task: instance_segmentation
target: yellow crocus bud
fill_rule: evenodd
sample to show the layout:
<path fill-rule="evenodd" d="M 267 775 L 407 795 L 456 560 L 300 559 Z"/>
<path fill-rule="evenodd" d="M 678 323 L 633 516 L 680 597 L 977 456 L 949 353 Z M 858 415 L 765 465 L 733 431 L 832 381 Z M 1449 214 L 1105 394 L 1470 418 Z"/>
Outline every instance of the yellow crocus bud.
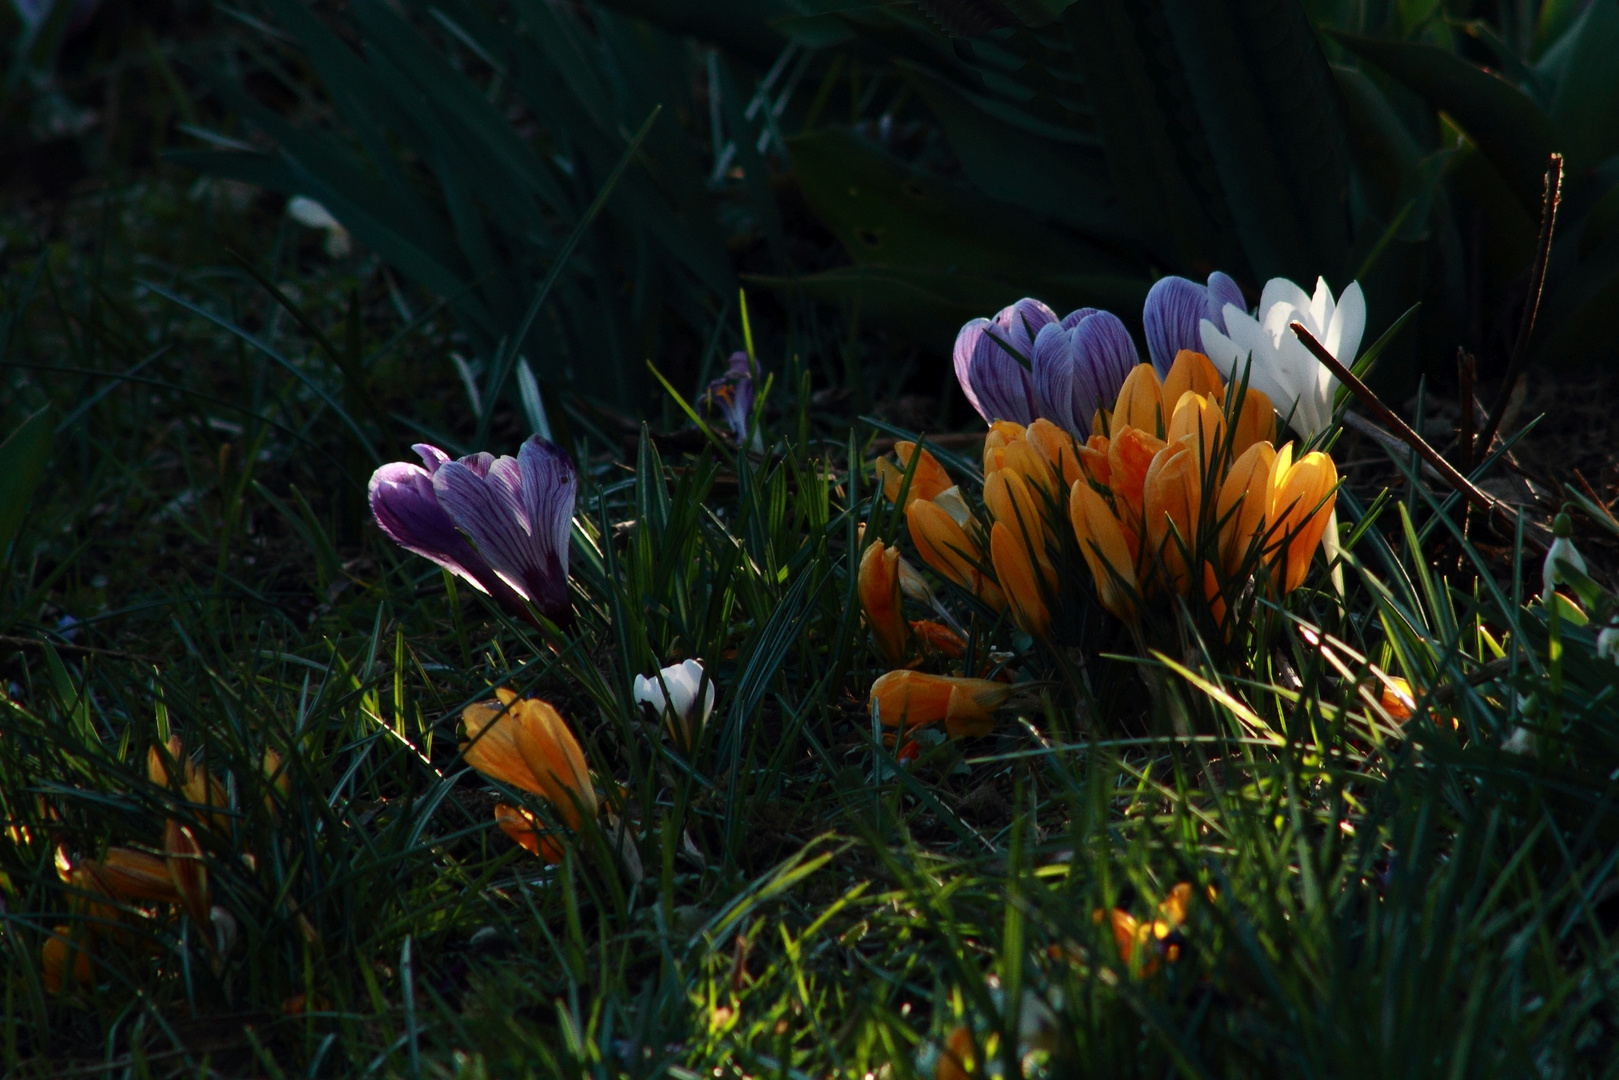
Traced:
<path fill-rule="evenodd" d="M 462 711 L 468 739 L 462 745 L 463 756 L 469 765 L 486 775 L 547 799 L 562 823 L 576 831 L 586 816 L 595 817 L 599 805 L 581 747 L 556 710 L 548 703 L 538 699 L 521 699 L 509 689 L 496 689 L 499 705 L 488 702 L 475 704 Z"/>
<path fill-rule="evenodd" d="M 1140 590 L 1136 572 L 1136 554 L 1107 500 L 1084 482 L 1076 482 L 1070 490 L 1069 516 L 1079 545 L 1093 576 L 1099 600 L 1106 609 L 1122 619 L 1133 619 L 1135 615 L 1135 599 Z"/>
<path fill-rule="evenodd" d="M 1266 394 L 1249 386 L 1242 400 L 1240 408 L 1236 409 L 1233 424 L 1231 455 L 1235 459 L 1260 442 L 1273 443 L 1276 435 L 1276 415 L 1273 404 Z"/>
<path fill-rule="evenodd" d="M 174 819 L 166 821 L 164 849 L 168 873 L 179 902 L 188 915 L 200 926 L 209 925 L 211 904 L 206 866 L 203 861 L 201 848 L 193 833 Z"/>
<path fill-rule="evenodd" d="M 1131 427 L 1162 439 L 1166 431 L 1162 387 L 1151 364 L 1140 364 L 1126 378 L 1120 389 L 1110 417 L 1110 437 L 1116 438 L 1120 428 Z"/>
<path fill-rule="evenodd" d="M 885 497 L 891 502 L 898 502 L 900 488 L 912 458 L 920 454 L 906 498 L 906 503 L 918 498 L 930 500 L 954 485 L 948 474 L 926 449 L 918 449 L 916 442 L 902 441 L 894 444 L 898 466 L 883 457 L 876 461 L 876 469 L 883 486 Z"/>
<path fill-rule="evenodd" d="M 1167 442 L 1173 444 L 1189 438 L 1194 439 L 1193 446 L 1201 445 L 1201 456 L 1196 459 L 1201 469 L 1210 470 L 1216 463 L 1216 454 L 1224 436 L 1225 417 L 1222 407 L 1214 397 L 1201 395 L 1193 391 L 1186 391 L 1175 403 L 1169 424 Z"/>
<path fill-rule="evenodd" d="M 988 734 L 994 727 L 993 713 L 1012 696 L 1013 685 L 988 680 L 928 674 L 909 669 L 887 672 L 873 683 L 869 700 L 878 710 L 883 727 L 910 729 L 943 721 L 951 737 Z"/>
<path fill-rule="evenodd" d="M 1140 537 L 1146 474 L 1154 457 L 1166 445 L 1165 441 L 1137 428 L 1130 427 L 1117 429 L 1108 446 L 1108 457 L 1110 476 L 1109 487 L 1114 497 L 1121 524 L 1135 536 Z"/>
<path fill-rule="evenodd" d="M 1066 492 L 1075 480 L 1084 475 L 1080 460 L 1080 449 L 1073 436 L 1047 419 L 1041 418 L 1035 420 L 1027 429 L 1025 441 L 1046 464 L 1061 486 L 1057 488 L 1048 488 L 1054 492 Z"/>
<path fill-rule="evenodd" d="M 858 592 L 868 625 L 881 652 L 890 663 L 897 665 L 904 662 L 909 636 L 909 625 L 904 618 L 899 571 L 900 551 L 896 548 L 886 548 L 879 540 L 867 547 L 861 558 L 858 574 Z"/>
<path fill-rule="evenodd" d="M 1263 544 L 1270 499 L 1270 476 L 1277 452 L 1268 442 L 1254 444 L 1237 457 L 1219 491 L 1215 519 L 1221 523 L 1219 545 L 1221 565 L 1227 577 L 1237 573 L 1254 543 Z"/>
<path fill-rule="evenodd" d="M 93 966 L 90 954 L 90 937 L 84 934 L 75 941 L 72 929 L 67 926 L 57 926 L 41 948 L 41 978 L 46 992 L 54 996 L 62 993 L 69 971 L 76 982 L 86 985 L 94 983 Z"/>
<path fill-rule="evenodd" d="M 1030 540 L 1002 521 L 997 520 L 991 528 L 990 552 L 998 583 L 1009 604 L 1014 619 L 1021 628 L 1035 637 L 1047 637 L 1051 616 L 1043 597 L 1043 588 L 1054 588 L 1056 575 L 1043 550 L 1043 532 Z"/>
<path fill-rule="evenodd" d="M 966 531 L 939 502 L 915 500 L 906 509 L 906 518 L 911 538 L 923 560 L 942 576 L 974 594 L 997 610 L 1004 606 L 1004 599 L 999 590 L 977 567 L 983 562 L 983 553 Z"/>
<path fill-rule="evenodd" d="M 1224 380 L 1207 356 L 1201 353 L 1183 349 L 1178 352 L 1172 365 L 1162 384 L 1162 400 L 1168 405 L 1178 402 L 1184 393 L 1191 392 L 1207 397 L 1212 397 L 1217 404 L 1223 403 L 1225 386 Z"/>
<path fill-rule="evenodd" d="M 1282 590 L 1284 594 L 1298 587 L 1307 575 L 1309 564 L 1326 528 L 1336 501 L 1337 474 L 1334 463 L 1328 454 L 1317 451 L 1306 454 L 1296 462 L 1292 461 L 1292 444 L 1287 444 L 1277 453 L 1271 475 L 1271 496 L 1268 516 L 1275 539 L 1281 546 L 1276 557 L 1285 568 Z"/>
<path fill-rule="evenodd" d="M 1201 499 L 1202 474 L 1198 464 L 1195 436 L 1188 436 L 1185 440 L 1167 445 L 1154 456 L 1145 480 L 1144 516 L 1147 557 L 1156 561 L 1166 587 L 1183 596 L 1188 595 L 1190 580 L 1187 556 L 1195 556 Z"/>

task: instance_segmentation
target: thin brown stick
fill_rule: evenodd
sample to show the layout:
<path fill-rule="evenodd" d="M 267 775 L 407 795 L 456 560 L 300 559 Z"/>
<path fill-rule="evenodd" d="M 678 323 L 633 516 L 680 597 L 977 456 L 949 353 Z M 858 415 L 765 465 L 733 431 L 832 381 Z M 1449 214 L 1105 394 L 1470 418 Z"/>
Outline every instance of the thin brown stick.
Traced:
<path fill-rule="evenodd" d="M 1293 321 L 1290 328 L 1307 349 L 1345 385 L 1397 436 L 1429 463 L 1444 481 L 1486 511 L 1494 509 L 1496 502 L 1477 488 L 1417 433 L 1379 399 L 1376 394 L 1325 348 L 1301 322 Z"/>
<path fill-rule="evenodd" d="M 1502 423 L 1515 384 L 1521 375 L 1528 356 L 1528 344 L 1538 312 L 1548 265 L 1555 220 L 1559 209 L 1564 160 L 1562 154 L 1555 152 L 1550 154 L 1544 178 L 1542 214 L 1528 293 L 1509 365 L 1486 424 L 1479 437 L 1480 444 L 1487 449 Z"/>
<path fill-rule="evenodd" d="M 1474 356 L 1459 347 L 1457 356 L 1460 400 L 1459 439 L 1458 447 L 1461 473 L 1471 473 L 1475 459 L 1474 448 L 1475 444 L 1474 391 L 1476 369 Z"/>

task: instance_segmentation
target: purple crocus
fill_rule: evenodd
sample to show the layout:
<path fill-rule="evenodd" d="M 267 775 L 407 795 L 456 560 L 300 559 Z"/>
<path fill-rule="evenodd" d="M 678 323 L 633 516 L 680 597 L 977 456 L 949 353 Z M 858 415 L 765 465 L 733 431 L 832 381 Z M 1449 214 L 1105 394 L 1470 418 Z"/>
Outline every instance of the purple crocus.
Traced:
<path fill-rule="evenodd" d="M 1152 364 L 1161 378 L 1167 374 L 1180 350 L 1204 351 L 1200 325 L 1203 319 L 1211 321 L 1222 333 L 1226 332 L 1224 308 L 1229 303 L 1245 311 L 1247 307 L 1240 289 L 1230 276 L 1217 271 L 1209 275 L 1206 286 L 1181 277 L 1169 276 L 1159 279 L 1148 292 L 1143 311 L 1144 329 Z"/>
<path fill-rule="evenodd" d="M 553 621 L 566 625 L 572 618 L 568 589 L 569 545 L 577 487 L 575 469 L 564 451 L 536 435 L 524 442 L 516 458 L 480 453 L 454 460 L 437 448 L 423 443 L 412 446 L 425 463 L 394 462 L 378 468 L 369 482 L 370 505 L 379 526 L 394 541 L 450 570 L 515 613 L 528 615 L 527 600 Z"/>
<path fill-rule="evenodd" d="M 718 413 L 726 420 L 740 444 L 746 441 L 755 395 L 752 372 L 746 351 L 736 351 L 729 357 L 726 373 L 710 382 L 704 393 L 702 402 L 710 415 Z"/>
<path fill-rule="evenodd" d="M 954 347 L 954 366 L 957 377 L 970 404 L 988 422 L 1005 420 L 1027 425 L 1039 415 L 1034 393 L 1032 369 L 1034 341 L 1043 328 L 1058 321 L 1054 310 L 1038 300 L 1025 298 L 1001 310 L 993 319 L 975 318 L 960 329 Z"/>
<path fill-rule="evenodd" d="M 1140 363 L 1136 347 L 1125 325 L 1113 313 L 1084 307 L 1069 314 L 1059 323 L 1050 323 L 1040 329 L 1033 346 L 1033 389 L 1038 415 L 1053 422 L 1081 440 L 1089 438 L 1092 419 L 1098 407 L 1112 404 L 1128 374 Z"/>

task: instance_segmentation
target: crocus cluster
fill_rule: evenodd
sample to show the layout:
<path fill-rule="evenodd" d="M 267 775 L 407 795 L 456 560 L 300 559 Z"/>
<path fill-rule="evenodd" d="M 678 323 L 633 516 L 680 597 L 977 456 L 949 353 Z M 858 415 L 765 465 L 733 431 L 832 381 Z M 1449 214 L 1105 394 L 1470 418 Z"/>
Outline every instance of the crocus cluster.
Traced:
<path fill-rule="evenodd" d="M 599 804 L 582 749 L 556 709 L 544 700 L 520 697 L 507 688 L 496 689 L 497 700 L 470 705 L 461 714 L 467 737 L 461 746 L 463 758 L 477 771 L 542 799 L 549 807 L 557 823 L 569 832 L 578 832 L 586 818 L 595 819 Z M 557 838 L 530 810 L 500 802 L 493 811 L 498 827 L 528 851 L 553 864 L 562 862 L 563 852 Z"/>
<path fill-rule="evenodd" d="M 165 907 L 181 911 L 209 933 L 201 935 L 216 955 L 227 950 L 235 934 L 235 922 L 225 909 L 212 906 L 207 870 L 197 830 L 174 817 L 166 820 L 161 844 L 150 849 L 113 845 L 98 859 L 75 859 L 60 845 L 55 855 L 58 875 L 72 894 L 81 927 L 57 926 L 42 947 L 42 977 L 47 991 L 60 994 L 70 979 L 83 985 L 93 982 L 93 956 L 99 941 L 128 942 L 132 924 L 153 918 Z M 179 737 L 148 751 L 147 772 L 151 784 L 167 789 L 194 814 L 198 829 L 221 836 L 230 826 L 228 789 L 222 779 L 186 756 Z M 291 784 L 277 753 L 266 749 L 262 768 L 273 792 L 284 798 Z M 273 813 L 274 801 L 267 795 L 266 802 Z"/>
<path fill-rule="evenodd" d="M 524 442 L 516 457 L 477 453 L 454 460 L 428 443 L 412 446 L 424 463 L 396 462 L 377 468 L 370 481 L 368 499 L 379 528 L 402 547 L 428 558 L 497 600 L 508 611 L 533 620 L 530 605 L 550 620 L 566 627 L 572 619 L 568 585 L 569 546 L 578 479 L 567 453 L 536 435 Z"/>

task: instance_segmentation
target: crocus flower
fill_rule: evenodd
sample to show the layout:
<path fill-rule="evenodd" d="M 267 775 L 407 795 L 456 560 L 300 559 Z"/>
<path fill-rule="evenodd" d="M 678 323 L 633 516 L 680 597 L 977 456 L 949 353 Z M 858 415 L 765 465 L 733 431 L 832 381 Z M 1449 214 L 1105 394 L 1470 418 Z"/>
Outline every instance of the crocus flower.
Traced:
<path fill-rule="evenodd" d="M 1066 316 L 1060 323 L 1049 323 L 1040 328 L 1033 345 L 1032 382 L 1037 414 L 1082 440 L 1090 436 L 1092 417 L 1101 405 L 1114 399 L 1128 374 L 1140 362 L 1135 345 L 1122 321 L 1110 313 L 1084 307 Z"/>
<path fill-rule="evenodd" d="M 76 941 L 72 927 L 57 926 L 41 948 L 41 977 L 45 990 L 52 995 L 61 995 L 70 970 L 74 981 L 89 986 L 94 980 L 89 935 L 80 935 Z"/>
<path fill-rule="evenodd" d="M 1160 278 L 1149 291 L 1143 308 L 1143 324 L 1152 364 L 1161 377 L 1166 376 L 1180 351 L 1203 351 L 1200 323 L 1206 319 L 1222 332 L 1226 330 L 1225 306 L 1229 304 L 1246 311 L 1241 290 L 1233 279 L 1218 270 L 1208 277 L 1206 286 L 1178 276 Z"/>
<path fill-rule="evenodd" d="M 696 735 L 713 711 L 716 697 L 716 688 L 711 680 L 703 687 L 704 669 L 699 660 L 689 659 L 679 664 L 663 667 L 657 677 L 637 675 L 634 681 L 633 696 L 635 701 L 651 707 L 654 713 L 665 719 L 671 734 L 682 747 L 690 748 Z M 699 688 L 703 694 L 699 703 Z M 668 691 L 667 699 L 664 692 L 666 686 Z"/>
<path fill-rule="evenodd" d="M 1619 615 L 1615 615 L 1610 620 L 1608 625 L 1598 634 L 1596 644 L 1596 654 L 1599 659 L 1605 659 L 1619 665 Z"/>
<path fill-rule="evenodd" d="M 909 625 L 904 617 L 899 567 L 900 553 L 898 549 L 887 547 L 880 541 L 873 541 L 862 554 L 858 574 L 858 592 L 867 623 L 880 651 L 889 662 L 896 665 L 904 663 L 909 637 Z"/>
<path fill-rule="evenodd" d="M 1239 305 L 1228 303 L 1224 306 L 1225 327 L 1205 317 L 1200 324 L 1203 350 L 1228 381 L 1240 378 L 1251 356 L 1250 385 L 1266 394 L 1298 434 L 1309 442 L 1330 426 L 1338 380 L 1306 349 L 1288 327 L 1294 320 L 1302 323 L 1338 361 L 1349 367 L 1357 354 L 1365 324 L 1365 302 L 1358 282 L 1352 282 L 1336 303 L 1324 279 L 1319 279 L 1313 298 L 1288 279 L 1276 278 L 1268 282 L 1263 291 L 1257 317 L 1249 316 Z"/>
<path fill-rule="evenodd" d="M 955 373 L 969 403 L 987 421 L 1008 420 L 1027 425 L 1039 414 L 1034 394 L 1032 372 L 1034 343 L 1043 327 L 1059 322 L 1055 313 L 1044 303 L 1027 297 L 1001 310 L 993 319 L 975 318 L 959 330 L 953 353 Z"/>
<path fill-rule="evenodd" d="M 163 747 L 154 745 L 148 749 L 148 781 L 159 787 L 173 787 L 169 772 L 169 765 L 178 765 L 182 775 L 178 788 L 180 794 L 192 807 L 228 808 L 228 797 L 225 785 L 204 766 L 199 767 L 184 754 L 183 745 L 178 736 L 172 736 Z M 216 810 L 208 817 L 216 831 L 223 832 L 229 828 L 229 815 Z"/>
<path fill-rule="evenodd" d="M 877 459 L 875 467 L 887 500 L 897 503 L 905 473 L 911 466 L 911 462 L 920 452 L 906 497 L 906 505 L 917 498 L 932 499 L 955 485 L 943 467 L 925 448 L 919 451 L 915 442 L 899 441 L 894 446 L 898 465 L 884 458 Z"/>
<path fill-rule="evenodd" d="M 443 566 L 517 613 L 526 614 L 525 601 L 531 601 L 547 618 L 566 625 L 572 620 L 568 589 L 569 544 L 578 479 L 566 452 L 537 435 L 525 441 L 516 458 L 479 453 L 455 460 L 427 443 L 413 446 L 425 465 L 401 462 L 386 464 L 375 471 L 368 486 L 372 511 L 381 529 L 400 545 Z"/>
<path fill-rule="evenodd" d="M 951 737 L 988 734 L 994 727 L 993 713 L 1011 697 L 1015 687 L 1007 683 L 963 677 L 932 675 L 909 669 L 886 672 L 874 682 L 870 694 L 870 702 L 878 711 L 883 727 L 897 728 L 902 724 L 909 729 L 943 721 Z"/>
<path fill-rule="evenodd" d="M 910 536 L 923 560 L 940 575 L 972 593 L 989 606 L 998 610 L 1004 606 L 1004 597 L 994 581 L 979 569 L 985 562 L 985 552 L 974 538 L 981 527 L 973 519 L 957 493 L 954 499 L 913 500 L 905 511 Z"/>
<path fill-rule="evenodd" d="M 1014 620 L 1019 627 L 1033 636 L 1043 638 L 1049 634 L 1051 614 L 1044 600 L 1041 581 L 1043 577 L 1048 589 L 1055 586 L 1056 574 L 1044 552 L 1037 550 L 1029 540 L 1019 535 L 1020 531 L 997 519 L 991 529 L 990 552 L 998 583 L 1009 604 Z"/>
<path fill-rule="evenodd" d="M 752 369 L 746 351 L 736 351 L 729 357 L 726 373 L 710 382 L 703 395 L 703 403 L 711 415 L 717 413 L 723 417 L 740 444 L 746 442 L 749 432 L 749 423 L 755 399 L 755 391 Z"/>
<path fill-rule="evenodd" d="M 1092 914 L 1097 923 L 1106 921 L 1110 925 L 1121 960 L 1142 975 L 1149 975 L 1157 970 L 1159 956 L 1173 964 L 1179 959 L 1182 949 L 1180 928 L 1186 921 L 1193 896 L 1191 883 L 1181 882 L 1174 886 L 1167 897 L 1158 905 L 1156 916 L 1149 920 L 1139 920 L 1121 908 L 1115 908 L 1105 914 L 1099 910 Z"/>
<path fill-rule="evenodd" d="M 1312 556 L 1333 517 L 1338 476 L 1331 457 L 1319 451 L 1307 453 L 1296 461 L 1292 460 L 1293 444 L 1288 443 L 1277 452 L 1271 475 L 1271 496 L 1268 514 L 1274 544 L 1279 545 L 1275 559 L 1284 565 L 1283 593 L 1291 592 L 1303 583 Z"/>
<path fill-rule="evenodd" d="M 594 818 L 599 807 L 582 749 L 556 710 L 548 703 L 538 699 L 521 699 L 509 689 L 496 689 L 498 702 L 482 702 L 467 707 L 461 716 L 468 736 L 461 749 L 467 763 L 483 774 L 543 798 L 552 807 L 559 821 L 570 830 L 578 830 L 587 816 Z"/>

